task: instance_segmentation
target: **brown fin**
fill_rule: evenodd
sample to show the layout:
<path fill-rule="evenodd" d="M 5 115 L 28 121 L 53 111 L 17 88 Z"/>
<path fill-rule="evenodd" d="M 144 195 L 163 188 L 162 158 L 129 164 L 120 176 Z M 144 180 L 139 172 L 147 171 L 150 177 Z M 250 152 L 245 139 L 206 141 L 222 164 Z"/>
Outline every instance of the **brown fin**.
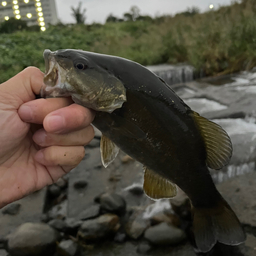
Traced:
<path fill-rule="evenodd" d="M 230 139 L 228 135 L 224 129 L 220 126 L 199 115 L 198 113 L 194 112 L 194 118 L 199 127 L 200 130 L 205 143 L 207 153 L 207 157 L 206 162 L 209 168 L 216 169 L 216 170 L 220 169 L 228 163 L 231 157 L 232 153 L 232 144 Z"/>
<path fill-rule="evenodd" d="M 228 245 L 237 245 L 242 243 L 246 240 L 245 234 L 238 219 L 236 215 L 224 199 L 221 199 L 217 206 L 214 208 L 198 208 L 192 206 L 193 218 L 193 229 L 195 237 L 196 244 L 199 251 L 203 252 L 207 252 L 211 250 L 214 245 L 218 242 Z"/>
<path fill-rule="evenodd" d="M 156 199 L 171 198 L 177 195 L 177 190 L 176 185 L 172 183 L 163 177 L 159 175 L 153 171 L 145 167 L 144 178 L 144 183 L 143 188 L 147 196 L 151 198 L 152 199 Z"/>
<path fill-rule="evenodd" d="M 119 151 L 119 148 L 108 138 L 104 135 L 102 135 L 100 145 L 101 157 L 102 163 L 105 168 L 115 159 Z"/>

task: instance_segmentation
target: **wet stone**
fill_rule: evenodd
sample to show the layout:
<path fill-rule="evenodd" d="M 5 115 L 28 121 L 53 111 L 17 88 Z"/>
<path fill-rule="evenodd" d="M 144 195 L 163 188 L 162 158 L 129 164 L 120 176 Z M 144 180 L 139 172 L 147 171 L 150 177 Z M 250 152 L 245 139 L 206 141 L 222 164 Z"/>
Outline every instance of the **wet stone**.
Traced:
<path fill-rule="evenodd" d="M 99 202 L 101 206 L 101 210 L 108 212 L 119 214 L 121 214 L 125 212 L 126 207 L 126 203 L 122 196 L 119 195 L 114 193 L 104 193 L 106 194 L 102 194 L 99 199 Z"/>
<path fill-rule="evenodd" d="M 100 205 L 96 204 L 94 205 L 92 205 L 88 207 L 88 208 L 84 210 L 79 214 L 78 219 L 83 220 L 91 219 L 99 216 L 100 214 Z"/>
<path fill-rule="evenodd" d="M 62 241 L 58 246 L 58 255 L 65 256 L 75 256 L 78 250 L 78 246 L 74 241 L 70 240 L 65 240 L 67 241 Z"/>
<path fill-rule="evenodd" d="M 153 244 L 158 245 L 171 245 L 176 244 L 186 239 L 186 235 L 183 230 L 180 229 L 169 225 L 166 223 L 161 223 L 159 224 L 149 228 L 145 231 L 144 237 Z"/>
<path fill-rule="evenodd" d="M 58 197 L 61 193 L 61 188 L 58 186 L 54 184 L 52 184 L 52 185 L 48 187 L 48 191 L 51 197 L 53 198 Z"/>
<path fill-rule="evenodd" d="M 74 184 L 73 185 L 75 189 L 85 189 L 83 188 L 87 187 L 88 183 L 86 180 L 81 180 L 74 182 Z"/>
<path fill-rule="evenodd" d="M 14 204 L 7 205 L 2 211 L 3 214 L 14 215 L 18 214 L 19 211 L 21 206 L 19 203 L 12 203 Z"/>
<path fill-rule="evenodd" d="M 120 227 L 119 218 L 117 215 L 111 214 L 105 214 L 95 219 L 84 221 L 78 232 L 78 237 L 80 240 L 89 241 L 93 241 L 102 239 L 110 236 L 117 232 Z"/>
<path fill-rule="evenodd" d="M 61 232 L 65 232 L 67 228 L 65 221 L 64 221 L 60 219 L 55 219 L 51 220 L 48 224 L 48 225 L 57 230 Z"/>
<path fill-rule="evenodd" d="M 8 244 L 8 249 L 9 253 L 13 256 L 46 256 L 44 255 L 50 256 L 54 254 L 56 247 L 56 243 L 59 238 L 59 233 L 46 224 L 42 223 L 25 223 L 16 229 L 13 233 L 9 235 Z"/>
<path fill-rule="evenodd" d="M 119 232 L 115 235 L 114 240 L 114 241 L 118 243 L 122 243 L 125 242 L 126 238 L 126 234 L 124 233 L 119 233 Z"/>
<path fill-rule="evenodd" d="M 144 241 L 140 243 L 137 248 L 137 252 L 141 254 L 146 254 L 152 249 L 152 245 L 149 243 L 145 241 Z"/>

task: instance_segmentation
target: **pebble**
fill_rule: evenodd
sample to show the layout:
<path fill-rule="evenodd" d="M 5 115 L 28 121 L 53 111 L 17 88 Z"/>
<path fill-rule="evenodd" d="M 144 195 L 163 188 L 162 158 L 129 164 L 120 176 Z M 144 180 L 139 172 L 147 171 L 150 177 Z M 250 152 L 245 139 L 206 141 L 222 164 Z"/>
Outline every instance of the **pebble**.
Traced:
<path fill-rule="evenodd" d="M 59 178 L 55 184 L 62 189 L 63 189 L 67 187 L 67 180 L 63 178 Z"/>
<path fill-rule="evenodd" d="M 13 256 L 45 256 L 45 255 L 49 256 L 53 255 L 56 249 L 56 243 L 59 238 L 59 233 L 52 228 L 46 224 L 42 223 L 25 223 L 20 226 L 12 233 L 8 237 L 8 249 L 9 253 Z"/>
<path fill-rule="evenodd" d="M 80 240 L 89 241 L 94 241 L 102 239 L 108 237 L 113 234 L 117 232 L 120 227 L 119 218 L 117 215 L 111 214 L 105 214 L 95 219 L 89 220 L 84 221 L 78 232 L 78 237 Z"/>
<path fill-rule="evenodd" d="M 152 245 L 149 243 L 145 241 L 144 241 L 140 243 L 137 248 L 137 252 L 141 254 L 146 254 L 152 249 Z"/>
<path fill-rule="evenodd" d="M 100 205 L 96 204 L 90 206 L 79 214 L 78 219 L 83 220 L 91 219 L 99 216 L 100 214 Z"/>
<path fill-rule="evenodd" d="M 119 195 L 114 193 L 106 193 L 101 195 L 99 201 L 101 208 L 101 210 L 108 212 L 119 214 L 119 215 L 125 213 L 126 205 L 126 203 L 122 196 Z"/>
<path fill-rule="evenodd" d="M 186 239 L 186 236 L 183 230 L 180 229 L 167 224 L 163 222 L 157 225 L 153 226 L 149 228 L 145 231 L 144 237 L 153 244 L 158 245 L 173 245 L 178 243 Z"/>
<path fill-rule="evenodd" d="M 66 241 L 61 241 L 61 242 L 58 246 L 58 255 L 65 256 L 75 256 L 78 250 L 78 246 L 74 241 L 70 240 L 64 240 Z"/>
<path fill-rule="evenodd" d="M 126 234 L 125 233 L 121 233 L 119 232 L 115 235 L 114 240 L 114 241 L 118 243 L 122 243 L 125 242 L 126 238 Z"/>
<path fill-rule="evenodd" d="M 66 221 L 64 221 L 60 219 L 55 219 L 51 220 L 49 223 L 48 221 L 48 225 L 57 230 L 61 232 L 65 232 L 67 228 L 67 226 L 65 222 Z"/>
<path fill-rule="evenodd" d="M 48 191 L 51 197 L 55 198 L 59 196 L 61 193 L 61 188 L 58 186 L 54 184 L 52 184 L 52 185 L 48 187 Z"/>
<path fill-rule="evenodd" d="M 8 254 L 8 252 L 6 250 L 2 249 L 0 249 L 0 256 L 7 256 Z"/>
<path fill-rule="evenodd" d="M 19 210 L 20 210 L 21 204 L 17 203 L 13 203 L 9 205 L 8 205 L 5 207 L 4 208 L 2 211 L 3 214 L 14 215 L 18 214 Z"/>

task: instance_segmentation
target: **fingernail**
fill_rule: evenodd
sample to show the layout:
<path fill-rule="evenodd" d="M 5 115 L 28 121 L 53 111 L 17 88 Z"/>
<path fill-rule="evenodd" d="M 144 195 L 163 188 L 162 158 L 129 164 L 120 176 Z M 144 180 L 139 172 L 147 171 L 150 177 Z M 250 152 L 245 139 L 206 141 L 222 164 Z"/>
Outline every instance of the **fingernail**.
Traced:
<path fill-rule="evenodd" d="M 65 121 L 63 117 L 62 116 L 54 115 L 52 116 L 47 117 L 45 121 L 47 126 L 47 131 L 50 132 L 62 132 L 65 128 Z"/>
<path fill-rule="evenodd" d="M 33 137 L 34 142 L 39 145 L 42 146 L 44 146 L 46 140 L 46 136 L 47 136 L 45 131 L 43 130 L 41 130 L 37 132 Z"/>
<path fill-rule="evenodd" d="M 38 151 L 34 158 L 35 158 L 36 161 L 42 164 L 44 163 L 44 155 L 42 150 L 41 150 L 39 151 Z"/>
<path fill-rule="evenodd" d="M 18 112 L 21 119 L 26 122 L 29 122 L 33 120 L 33 113 L 31 108 L 27 106 L 23 105 L 19 108 L 19 111 Z"/>

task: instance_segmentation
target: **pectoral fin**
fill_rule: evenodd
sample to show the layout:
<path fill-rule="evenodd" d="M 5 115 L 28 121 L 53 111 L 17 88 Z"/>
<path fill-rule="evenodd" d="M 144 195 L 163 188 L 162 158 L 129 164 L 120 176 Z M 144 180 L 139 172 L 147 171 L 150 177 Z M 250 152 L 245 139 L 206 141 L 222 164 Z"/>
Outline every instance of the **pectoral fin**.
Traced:
<path fill-rule="evenodd" d="M 212 122 L 205 118 L 200 116 L 198 113 L 194 112 L 194 119 L 198 125 L 205 143 L 207 153 L 207 157 L 206 162 L 209 168 L 216 169 L 216 170 L 220 169 L 228 163 L 231 157 L 232 153 L 232 144 L 230 139 L 228 135 L 224 129 L 223 131 L 223 128 L 217 124 Z"/>
<path fill-rule="evenodd" d="M 101 158 L 103 166 L 106 168 L 116 157 L 119 151 L 119 149 L 110 139 L 103 135 L 102 134 L 100 145 Z"/>
<path fill-rule="evenodd" d="M 152 199 L 156 199 L 171 198 L 177 195 L 177 188 L 175 184 L 171 183 L 170 181 L 159 175 L 153 171 L 147 168 L 145 168 L 144 179 L 144 183 L 143 188 L 147 196 L 151 198 Z"/>

